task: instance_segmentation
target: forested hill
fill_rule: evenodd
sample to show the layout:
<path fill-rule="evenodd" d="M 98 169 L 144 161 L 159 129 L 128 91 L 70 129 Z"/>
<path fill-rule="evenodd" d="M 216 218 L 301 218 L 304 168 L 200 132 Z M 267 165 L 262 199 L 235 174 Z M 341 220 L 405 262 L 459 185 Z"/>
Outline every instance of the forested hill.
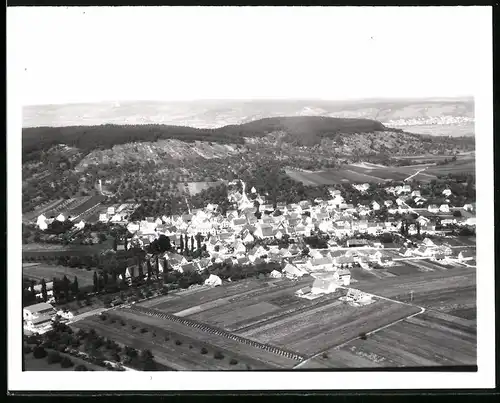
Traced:
<path fill-rule="evenodd" d="M 166 125 L 112 125 L 57 127 L 36 127 L 23 129 L 23 157 L 25 161 L 37 159 L 40 152 L 48 150 L 55 145 L 62 144 L 78 148 L 84 153 L 97 149 L 107 149 L 119 144 L 134 142 L 152 142 L 162 139 L 175 139 L 187 142 L 204 141 L 229 144 L 244 144 L 244 138 L 262 137 L 269 133 L 280 132 L 285 134 L 285 141 L 302 145 L 312 145 L 319 144 L 322 138 L 333 138 L 339 134 L 362 133 L 381 131 L 388 131 L 401 132 L 400 130 L 387 128 L 381 123 L 375 120 L 301 116 L 299 117 L 280 117 L 266 118 L 239 125 L 231 125 L 213 129 L 201 129 L 189 127 Z"/>

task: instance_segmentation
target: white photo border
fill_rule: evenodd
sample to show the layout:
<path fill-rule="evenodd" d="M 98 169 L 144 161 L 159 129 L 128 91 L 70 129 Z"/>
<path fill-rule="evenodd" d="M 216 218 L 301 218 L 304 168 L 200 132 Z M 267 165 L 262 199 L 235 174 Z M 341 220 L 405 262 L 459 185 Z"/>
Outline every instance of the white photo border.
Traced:
<path fill-rule="evenodd" d="M 446 372 L 381 372 L 315 372 L 225 372 L 223 377 L 218 371 L 202 372 L 58 372 L 56 377 L 52 372 L 22 372 L 22 313 L 21 294 L 22 285 L 21 210 L 21 156 L 22 100 L 19 95 L 22 91 L 22 76 L 23 70 L 16 45 L 15 26 L 22 18 L 23 8 L 7 9 L 7 61 L 8 125 L 7 137 L 8 229 L 8 324 L 6 329 L 8 336 L 8 391 L 20 391 L 169 391 L 274 390 L 341 390 L 466 389 L 495 388 L 495 331 L 494 268 L 494 223 L 492 218 L 494 210 L 493 154 L 492 7 L 466 7 L 475 28 L 480 29 L 482 40 L 477 45 L 475 57 L 481 71 L 476 77 L 475 106 L 476 127 L 477 215 L 477 281 L 477 359 L 478 371 L 474 373 Z M 388 8 L 387 12 L 397 13 L 397 8 Z M 194 12 L 202 7 L 192 8 Z"/>

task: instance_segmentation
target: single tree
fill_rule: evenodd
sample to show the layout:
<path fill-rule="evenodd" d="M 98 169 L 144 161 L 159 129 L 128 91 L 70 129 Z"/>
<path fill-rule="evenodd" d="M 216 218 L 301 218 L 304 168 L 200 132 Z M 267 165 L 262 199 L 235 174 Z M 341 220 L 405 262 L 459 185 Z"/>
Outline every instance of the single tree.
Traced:
<path fill-rule="evenodd" d="M 195 237 L 191 236 L 191 252 L 194 252 L 194 238 Z"/>
<path fill-rule="evenodd" d="M 202 237 L 200 233 L 197 233 L 196 237 L 197 247 L 198 250 L 201 250 L 201 239 Z"/>
<path fill-rule="evenodd" d="M 98 276 L 96 271 L 95 270 L 93 277 L 93 291 L 95 292 L 99 292 L 99 281 Z"/>
<path fill-rule="evenodd" d="M 34 279 L 33 281 L 32 279 L 30 285 L 30 289 L 32 296 L 33 300 L 36 300 L 35 282 Z"/>
<path fill-rule="evenodd" d="M 77 276 L 75 276 L 74 279 L 72 289 L 73 287 L 73 295 L 74 295 L 78 294 L 79 290 L 79 286 Z"/>
<path fill-rule="evenodd" d="M 146 261 L 147 271 L 147 276 L 148 280 L 150 280 L 152 276 L 152 267 L 149 257 Z"/>
<path fill-rule="evenodd" d="M 180 237 L 180 250 L 181 254 L 183 253 L 184 249 L 184 242 L 182 234 Z"/>
<path fill-rule="evenodd" d="M 42 297 L 44 302 L 47 302 L 48 298 L 47 288 L 46 284 L 45 279 L 42 279 L 41 283 L 42 293 Z"/>

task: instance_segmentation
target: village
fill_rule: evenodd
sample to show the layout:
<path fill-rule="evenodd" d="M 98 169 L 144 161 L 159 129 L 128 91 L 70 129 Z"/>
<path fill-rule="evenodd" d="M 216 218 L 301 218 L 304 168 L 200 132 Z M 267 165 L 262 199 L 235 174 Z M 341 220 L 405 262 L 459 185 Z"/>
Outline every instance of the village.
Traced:
<path fill-rule="evenodd" d="M 271 278 L 284 278 L 295 281 L 306 276 L 311 276 L 310 284 L 296 291 L 295 296 L 308 299 L 335 292 L 340 287 L 350 287 L 358 281 L 350 274 L 353 269 L 370 272 L 390 267 L 402 262 L 421 259 L 470 267 L 475 267 L 475 249 L 470 245 L 456 244 L 448 233 L 448 227 L 475 227 L 474 203 L 459 207 L 447 205 L 427 205 L 419 190 L 407 184 L 386 187 L 387 198 L 382 205 L 374 201 L 370 207 L 346 203 L 340 191 L 332 188 L 329 200 L 302 201 L 296 204 L 272 203 L 251 188 L 252 200 L 247 195 L 245 182 L 235 181 L 227 197 L 234 207 L 221 215 L 217 204 L 209 204 L 203 209 L 189 209 L 186 214 L 168 217 L 149 217 L 141 221 L 128 221 L 133 205 L 108 206 L 99 216 L 100 223 L 111 223 L 125 227 L 128 235 L 116 243 L 116 250 L 135 248 L 146 249 L 161 237 L 168 238 L 170 247 L 156 256 L 148 253 L 145 260 L 152 263 L 159 274 L 168 271 L 186 274 L 205 271 L 216 264 L 242 266 L 275 263 L 277 267 L 267 275 Z M 129 284 L 145 272 L 136 265 L 130 265 L 119 277 Z M 48 321 L 44 319 L 25 321 L 25 327 L 32 331 L 46 331 Z M 37 225 L 42 231 L 54 221 L 67 222 L 67 218 L 61 213 L 59 217 L 48 219 L 42 215 L 37 218 Z M 353 303 L 370 300 L 365 293 L 351 290 L 343 297 Z M 198 257 L 186 256 L 182 251 L 194 246 L 195 241 L 203 252 Z M 211 274 L 205 281 L 206 286 L 219 286 L 224 282 L 217 275 Z M 352 184 L 359 193 L 369 192 L 369 184 Z M 75 230 L 83 229 L 86 223 L 81 220 L 72 225 Z M 385 220 L 380 219 L 378 212 L 386 209 Z M 444 197 L 451 197 L 451 191 L 447 188 L 443 192 Z M 37 296 L 41 297 L 40 284 L 36 284 Z M 49 297 L 53 284 L 48 283 Z M 409 207 L 410 200 L 416 207 Z"/>

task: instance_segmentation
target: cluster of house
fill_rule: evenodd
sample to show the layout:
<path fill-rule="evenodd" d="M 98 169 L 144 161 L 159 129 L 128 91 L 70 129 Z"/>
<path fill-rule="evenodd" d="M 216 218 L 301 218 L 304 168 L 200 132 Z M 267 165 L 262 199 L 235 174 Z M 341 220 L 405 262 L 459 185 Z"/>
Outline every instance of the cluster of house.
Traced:
<path fill-rule="evenodd" d="M 116 223 L 122 223 L 126 222 L 128 218 L 134 211 L 140 205 L 128 204 L 122 204 L 120 205 L 107 207 L 106 211 L 99 214 L 99 221 L 103 223 L 109 223 L 107 222 Z"/>
<path fill-rule="evenodd" d="M 388 232 L 399 232 L 401 221 L 389 219 L 383 223 L 368 216 L 381 207 L 376 201 L 372 203 L 371 208 L 364 206 L 355 207 L 346 203 L 339 190 L 330 189 L 331 198 L 327 200 L 316 199 L 313 203 L 305 200 L 294 204 L 278 203 L 274 206 L 258 194 L 255 200 L 259 203 L 258 209 L 246 196 L 243 183 L 243 192 L 233 191 L 227 196 L 235 208 L 223 215 L 219 213 L 219 205 L 209 204 L 203 209 L 194 209 L 183 215 L 165 216 L 155 218 L 151 217 L 141 221 L 128 223 L 127 228 L 133 236 L 126 245 L 131 246 L 145 247 L 162 235 L 168 236 L 172 245 L 178 249 L 183 239 L 202 235 L 210 258 L 190 260 L 178 254 L 167 252 L 160 256 L 159 271 L 163 271 L 167 260 L 170 267 L 181 272 L 204 270 L 213 263 L 230 263 L 239 265 L 287 261 L 301 253 L 297 245 L 293 243 L 284 248 L 273 246 L 248 248 L 257 240 L 275 239 L 279 240 L 286 236 L 293 242 L 319 231 L 330 235 L 329 247 L 338 246 L 334 240 L 360 234 L 379 235 Z M 329 259 L 329 266 L 335 267 L 357 263 L 365 266 L 371 261 L 383 265 L 392 264 L 392 259 L 376 251 L 369 252 L 370 256 L 360 256 L 349 251 L 334 251 L 312 251 L 312 253 L 325 253 L 321 256 L 311 256 L 308 265 L 315 265 L 315 259 Z M 436 233 L 435 226 L 428 218 L 421 215 L 416 220 L 420 225 L 419 229 L 415 223 L 409 226 L 409 234 L 418 232 L 432 234 Z M 379 242 L 370 242 L 360 239 L 353 239 L 347 242 L 348 247 L 368 246 L 383 247 Z M 395 201 L 389 200 L 384 202 L 387 207 L 408 211 L 401 195 Z M 400 195 L 404 192 L 419 198 L 419 191 L 412 191 L 408 184 L 388 190 Z M 354 186 L 361 192 L 369 188 L 368 184 Z M 131 268 L 127 276 L 133 277 L 135 268 Z M 257 209 L 261 214 L 259 219 L 256 215 Z M 250 192 L 256 193 L 253 187 Z M 446 210 L 442 205 L 440 210 Z"/>
<path fill-rule="evenodd" d="M 466 248 L 462 249 L 458 248 L 453 249 L 449 246 L 445 244 L 441 244 L 439 245 L 430 239 L 426 238 L 420 245 L 418 248 L 408 248 L 404 247 L 398 250 L 399 256 L 408 257 L 418 257 L 429 258 L 433 260 L 446 260 L 463 262 L 475 260 L 476 253 L 474 248 Z"/>
<path fill-rule="evenodd" d="M 64 222 L 68 220 L 71 220 L 71 216 L 66 217 L 65 215 L 61 213 L 56 217 L 52 217 L 48 218 L 43 214 L 42 214 L 37 218 L 36 225 L 40 230 L 45 231 L 48 227 L 51 224 L 55 221 Z M 84 228 L 85 227 L 85 223 L 82 219 L 80 221 L 74 224 L 74 228 L 78 230 L 80 230 Z"/>

